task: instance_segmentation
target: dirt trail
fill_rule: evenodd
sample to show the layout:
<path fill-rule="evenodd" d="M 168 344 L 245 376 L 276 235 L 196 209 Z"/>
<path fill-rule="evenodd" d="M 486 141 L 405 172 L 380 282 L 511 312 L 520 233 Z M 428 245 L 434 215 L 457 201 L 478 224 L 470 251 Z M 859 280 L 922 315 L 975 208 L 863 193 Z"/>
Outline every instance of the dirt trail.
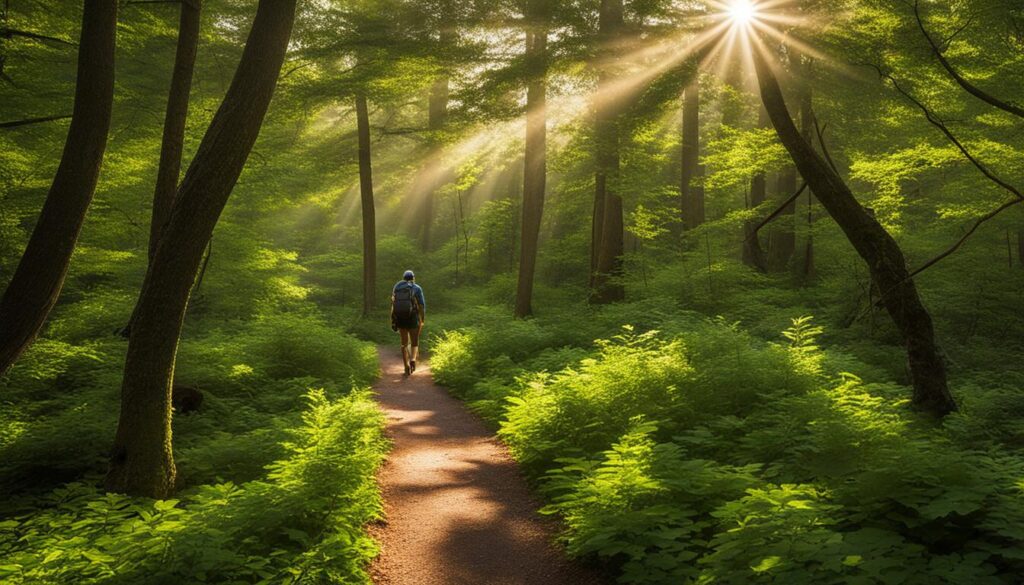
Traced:
<path fill-rule="evenodd" d="M 378 478 L 384 493 L 387 522 L 370 530 L 382 545 L 382 553 L 371 568 L 377 585 L 597 585 L 603 582 L 584 568 L 572 564 L 552 542 L 557 526 L 536 512 L 538 505 L 505 448 L 475 415 L 433 382 L 425 359 L 418 363 L 418 372 L 405 379 L 401 356 L 398 349 L 380 349 L 382 377 L 374 388 L 388 419 L 388 432 L 395 445 Z"/>

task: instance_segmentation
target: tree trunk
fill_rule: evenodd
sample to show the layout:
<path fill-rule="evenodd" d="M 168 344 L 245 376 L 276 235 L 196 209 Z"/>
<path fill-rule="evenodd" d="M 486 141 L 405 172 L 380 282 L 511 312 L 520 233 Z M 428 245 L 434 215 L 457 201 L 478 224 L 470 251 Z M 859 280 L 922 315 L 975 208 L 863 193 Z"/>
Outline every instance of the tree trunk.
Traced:
<path fill-rule="evenodd" d="M 420 207 L 420 215 L 419 224 L 421 249 L 425 252 L 430 249 L 434 214 L 434 205 L 436 194 L 436 187 L 441 184 L 441 166 L 443 162 L 438 158 L 443 148 L 438 144 L 428 156 L 434 168 L 428 170 L 428 179 L 431 183 L 425 194 L 424 199 Z M 448 74 L 441 74 L 432 84 L 428 101 L 428 129 L 433 135 L 441 131 L 447 122 L 450 87 L 450 80 Z M 442 44 L 451 41 L 453 34 L 446 32 L 442 32 L 440 37 Z M 432 140 L 437 140 L 437 136 L 432 136 Z"/>
<path fill-rule="evenodd" d="M 149 260 L 152 261 L 162 229 L 169 219 L 179 181 L 184 138 L 191 86 L 200 30 L 200 12 L 201 0 L 180 1 L 180 17 L 176 53 L 165 117 L 159 165 L 154 195 L 149 244 Z"/>
<path fill-rule="evenodd" d="M 295 9 L 295 0 L 260 0 L 248 39 L 232 83 L 210 125 L 176 195 L 175 204 L 144 281 L 129 340 L 121 396 L 121 411 L 106 482 L 108 490 L 150 497 L 166 497 L 174 488 L 176 474 L 172 451 L 171 424 L 171 402 L 175 356 L 187 303 L 204 253 L 218 219 L 241 172 L 257 136 L 274 91 L 289 40 Z"/>
<path fill-rule="evenodd" d="M 908 354 L 908 363 L 913 389 L 913 403 L 922 410 L 941 417 L 957 408 L 948 389 L 945 364 L 935 343 L 933 325 L 930 315 L 920 300 L 914 281 L 910 278 L 903 253 L 896 241 L 862 206 L 839 175 L 833 171 L 803 138 L 791 118 L 776 78 L 762 51 L 752 51 L 762 99 L 781 141 L 792 157 L 798 169 L 826 210 L 837 223 L 868 267 L 883 294 L 882 301 L 904 339 Z"/>
<path fill-rule="evenodd" d="M 785 206 L 777 218 L 773 221 L 768 252 L 768 267 L 774 271 L 784 271 L 791 260 L 795 250 L 795 235 L 794 230 L 796 206 L 796 201 Z M 777 196 L 780 201 L 790 198 L 798 187 L 798 179 L 795 166 L 788 165 L 780 171 L 777 178 L 776 185 Z"/>
<path fill-rule="evenodd" d="M 116 0 L 87 0 L 84 5 L 78 60 L 73 114 L 59 166 L 27 246 L 0 302 L 0 375 L 5 373 L 37 336 L 59 296 L 82 225 L 96 186 L 109 132 L 114 88 L 114 70 L 117 5 Z"/>
<path fill-rule="evenodd" d="M 814 119 L 812 85 L 812 67 L 810 57 L 803 57 L 803 78 L 800 84 L 801 131 L 805 142 L 809 144 L 813 144 L 816 132 Z M 804 254 L 800 268 L 800 276 L 805 282 L 813 278 L 815 272 L 812 225 L 813 221 L 814 193 L 812 188 L 807 190 L 807 233 Z M 791 246 L 795 249 L 795 235 Z"/>
<path fill-rule="evenodd" d="M 682 224 L 685 230 L 690 230 L 702 224 L 705 220 L 704 188 L 699 183 L 702 168 L 699 163 L 700 143 L 700 88 L 699 75 L 695 74 L 691 83 L 684 91 L 682 111 L 682 130 L 680 208 Z"/>
<path fill-rule="evenodd" d="M 356 105 L 358 140 L 358 160 L 360 183 L 362 218 L 363 252 L 363 315 L 371 314 L 375 304 L 376 270 L 376 247 L 375 214 L 371 159 L 371 142 L 367 101 L 365 95 L 359 94 L 355 97 Z"/>
<path fill-rule="evenodd" d="M 526 33 L 526 54 L 530 78 L 527 90 L 524 178 L 521 245 L 517 292 L 514 313 L 515 317 L 522 318 L 532 314 L 532 295 L 546 184 L 546 54 L 547 32 L 543 23 L 531 22 L 532 29 Z"/>
<path fill-rule="evenodd" d="M 742 256 L 743 263 L 760 272 L 766 272 L 767 262 L 758 234 L 754 229 L 757 221 L 749 220 L 744 222 Z M 758 172 L 752 179 L 748 204 L 750 209 L 755 209 L 765 201 L 767 196 L 767 181 L 765 172 Z M 762 107 L 759 114 L 759 128 L 768 128 L 767 114 Z"/>
<path fill-rule="evenodd" d="M 1018 255 L 1018 266 L 1024 268 L 1024 229 L 1020 229 L 1017 233 Z"/>
<path fill-rule="evenodd" d="M 623 202 L 620 194 L 616 192 L 620 161 L 619 150 L 619 120 L 618 103 L 605 90 L 613 79 L 609 69 L 614 68 L 614 63 L 603 63 L 598 91 L 598 105 L 596 115 L 596 160 L 597 164 L 594 232 L 600 234 L 593 246 L 597 253 L 591 301 L 600 304 L 621 301 L 625 296 L 624 285 L 618 280 L 622 276 L 624 245 L 623 216 Z M 600 35 L 606 52 L 614 56 L 618 51 L 617 43 L 624 23 L 622 0 L 602 0 L 600 14 Z"/>

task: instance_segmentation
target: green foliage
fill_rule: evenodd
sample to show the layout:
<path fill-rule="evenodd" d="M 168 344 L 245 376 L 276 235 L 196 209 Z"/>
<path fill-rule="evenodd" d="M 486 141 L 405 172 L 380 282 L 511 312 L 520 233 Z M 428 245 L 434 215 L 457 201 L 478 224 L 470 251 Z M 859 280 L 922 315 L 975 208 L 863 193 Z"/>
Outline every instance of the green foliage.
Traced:
<path fill-rule="evenodd" d="M 549 368 L 518 347 L 544 338 L 543 329 L 564 326 L 560 320 L 528 322 L 532 335 L 504 345 L 480 342 L 487 327 L 446 332 L 434 348 L 435 375 L 471 400 L 500 427 L 500 435 L 549 500 L 546 511 L 562 516 L 566 524 L 565 541 L 571 554 L 598 556 L 615 566 L 623 583 L 848 583 L 1009 583 L 1022 565 L 1015 538 L 1024 518 L 1019 482 L 1024 460 L 1007 446 L 1020 437 L 1016 422 L 1004 418 L 981 438 L 973 425 L 1002 418 L 985 409 L 1006 394 L 975 399 L 938 429 L 909 410 L 906 388 L 887 383 L 867 382 L 844 369 L 849 366 L 874 374 L 877 370 L 821 342 L 828 332 L 806 316 L 793 318 L 780 337 L 784 344 L 758 342 L 727 321 L 661 317 L 658 331 L 629 328 L 609 340 L 560 351 L 565 360 Z"/>
<path fill-rule="evenodd" d="M 381 516 L 381 505 L 373 474 L 385 453 L 381 415 L 365 390 L 331 401 L 320 389 L 307 394 L 308 406 L 281 459 L 268 465 L 266 478 L 238 484 L 227 482 L 205 485 L 182 494 L 180 499 L 151 501 L 101 493 L 92 485 L 72 482 L 37 501 L 38 510 L 0 522 L 0 552 L 5 560 L 0 570 L 5 583 L 145 583 L 242 581 L 256 583 L 305 582 L 370 582 L 364 565 L 377 552 L 374 543 L 365 535 L 362 525 Z"/>

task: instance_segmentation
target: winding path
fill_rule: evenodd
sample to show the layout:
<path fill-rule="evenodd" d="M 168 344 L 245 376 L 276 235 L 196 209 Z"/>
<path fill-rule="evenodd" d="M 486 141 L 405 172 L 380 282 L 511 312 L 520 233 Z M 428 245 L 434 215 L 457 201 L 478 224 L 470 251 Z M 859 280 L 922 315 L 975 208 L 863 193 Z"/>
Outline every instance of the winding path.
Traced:
<path fill-rule="evenodd" d="M 462 404 L 433 383 L 426 360 L 421 360 L 416 373 L 404 378 L 401 354 L 396 348 L 379 348 L 382 377 L 375 387 L 379 403 L 385 411 L 393 449 L 378 478 L 384 493 L 387 522 L 371 527 L 371 533 L 381 544 L 382 552 L 371 569 L 376 585 L 599 585 L 604 581 L 566 559 L 562 551 L 552 544 L 558 526 L 536 512 L 538 504 L 503 445 L 495 439 L 485 425 Z"/>

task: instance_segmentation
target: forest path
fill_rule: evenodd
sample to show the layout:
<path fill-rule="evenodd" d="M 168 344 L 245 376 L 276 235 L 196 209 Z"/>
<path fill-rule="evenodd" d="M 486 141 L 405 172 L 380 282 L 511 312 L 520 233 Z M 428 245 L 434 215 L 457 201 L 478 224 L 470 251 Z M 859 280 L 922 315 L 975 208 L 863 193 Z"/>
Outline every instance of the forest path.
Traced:
<path fill-rule="evenodd" d="M 598 585 L 602 580 L 570 562 L 552 541 L 558 525 L 537 513 L 538 504 L 506 450 L 479 419 L 432 381 L 428 360 L 420 359 L 416 373 L 406 379 L 399 348 L 379 347 L 382 376 L 374 388 L 385 415 L 393 448 L 378 477 L 385 498 L 386 523 L 371 527 L 371 534 L 381 544 L 382 552 L 370 569 L 377 585 Z"/>

